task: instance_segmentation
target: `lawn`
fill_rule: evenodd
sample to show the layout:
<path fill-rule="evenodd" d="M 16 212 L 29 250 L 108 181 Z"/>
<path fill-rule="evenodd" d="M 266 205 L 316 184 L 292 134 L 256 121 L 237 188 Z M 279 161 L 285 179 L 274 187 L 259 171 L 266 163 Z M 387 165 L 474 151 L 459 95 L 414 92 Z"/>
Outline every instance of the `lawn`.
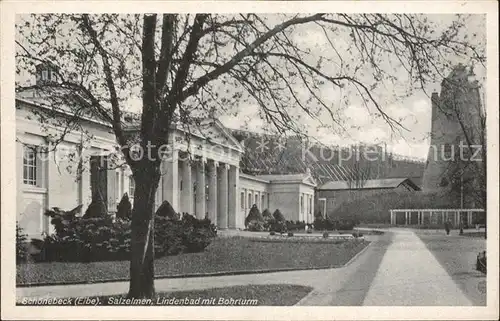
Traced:
<path fill-rule="evenodd" d="M 186 306 L 290 306 L 295 304 L 308 294 L 313 289 L 309 287 L 296 285 L 274 284 L 269 285 L 247 285 L 208 289 L 187 291 L 169 292 L 159 292 L 152 300 L 126 300 L 125 295 L 105 296 L 100 297 L 82 298 L 79 305 L 98 305 L 102 306 L 111 305 L 153 305 Z M 69 304 L 76 304 L 76 298 L 72 298 Z M 36 305 L 34 304 L 23 304 L 19 301 L 18 305 Z"/>
<path fill-rule="evenodd" d="M 232 237 L 228 238 L 216 238 L 204 252 L 165 257 L 157 259 L 155 263 L 155 276 L 164 277 L 205 273 L 257 271 L 262 270 L 302 269 L 318 268 L 339 267 L 348 262 L 351 258 L 368 245 L 368 241 L 358 240 L 339 243 L 287 242 L 260 242 L 249 238 L 239 237 Z M 17 265 L 16 274 L 16 281 L 17 285 L 53 284 L 64 283 L 97 282 L 105 280 L 127 280 L 129 276 L 129 262 L 125 261 L 111 262 L 76 263 L 60 262 L 28 263 Z"/>

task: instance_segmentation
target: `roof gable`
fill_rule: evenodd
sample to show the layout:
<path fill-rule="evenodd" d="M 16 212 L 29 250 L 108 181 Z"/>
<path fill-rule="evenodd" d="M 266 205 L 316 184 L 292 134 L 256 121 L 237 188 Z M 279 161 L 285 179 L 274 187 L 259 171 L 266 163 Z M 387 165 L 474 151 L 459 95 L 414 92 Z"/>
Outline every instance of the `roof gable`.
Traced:
<path fill-rule="evenodd" d="M 418 186 L 408 178 L 391 178 L 389 179 L 379 179 L 367 180 L 360 186 L 356 186 L 356 184 L 348 181 L 330 181 L 320 186 L 317 190 L 339 190 L 362 189 L 385 189 L 396 188 L 401 185 L 404 184 L 410 187 L 415 190 L 421 190 Z"/>
<path fill-rule="evenodd" d="M 317 185 L 313 177 L 308 173 L 299 173 L 295 174 L 285 174 L 279 175 L 281 174 L 261 175 L 256 175 L 255 177 L 265 180 L 269 181 L 272 183 L 291 183 L 304 184 L 313 186 Z"/>

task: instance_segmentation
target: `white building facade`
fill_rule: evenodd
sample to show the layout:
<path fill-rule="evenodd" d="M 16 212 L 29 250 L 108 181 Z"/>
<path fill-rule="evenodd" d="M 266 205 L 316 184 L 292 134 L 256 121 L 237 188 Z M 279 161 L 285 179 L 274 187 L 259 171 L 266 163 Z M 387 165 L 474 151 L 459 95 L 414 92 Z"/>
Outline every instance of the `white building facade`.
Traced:
<path fill-rule="evenodd" d="M 286 175 L 266 175 L 254 176 L 241 173 L 240 161 L 244 148 L 219 121 L 206 121 L 196 128 L 187 129 L 180 125 L 172 127 L 169 141 L 168 156 L 162 160 L 162 175 L 156 196 L 156 209 L 164 201 L 168 201 L 177 212 L 192 214 L 199 218 L 207 217 L 221 229 L 244 229 L 244 221 L 252 205 L 256 204 L 260 211 L 267 209 L 272 213 L 279 208 L 287 220 L 313 222 L 315 182 L 310 172 Z M 17 97 L 16 102 L 16 132 L 17 220 L 28 236 L 39 238 L 42 234 L 52 232 L 49 220 L 44 214 L 45 210 L 55 207 L 68 210 L 82 204 L 82 214 L 91 202 L 92 196 L 91 184 L 95 179 L 91 164 L 92 156 L 105 156 L 116 151 L 116 141 L 109 125 L 100 121 L 81 118 L 80 125 L 93 136 L 91 140 L 83 143 L 82 133 L 74 132 L 66 134 L 64 139 L 53 148 L 50 142 L 51 133 L 56 134 L 64 129 L 55 126 L 43 128 L 32 112 L 47 108 L 34 97 Z M 116 212 L 116 206 L 125 192 L 133 199 L 135 185 L 128 166 L 112 166 L 103 174 L 105 200 L 110 213 Z"/>

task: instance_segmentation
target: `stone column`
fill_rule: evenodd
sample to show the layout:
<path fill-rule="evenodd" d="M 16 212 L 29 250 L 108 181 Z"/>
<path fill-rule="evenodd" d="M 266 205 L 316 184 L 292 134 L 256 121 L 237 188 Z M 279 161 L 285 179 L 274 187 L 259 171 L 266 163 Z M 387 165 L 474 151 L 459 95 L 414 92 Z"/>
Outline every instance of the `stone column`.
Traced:
<path fill-rule="evenodd" d="M 108 211 L 111 215 L 111 213 L 116 213 L 117 210 L 116 205 L 117 207 L 116 200 L 116 171 L 114 168 L 114 164 L 112 164 L 109 160 L 107 156 L 106 159 L 105 175 L 107 176 L 106 182 L 107 198 L 107 203 Z"/>
<path fill-rule="evenodd" d="M 16 206 L 17 204 L 16 213 L 17 215 L 15 220 L 19 220 L 24 211 L 23 190 L 23 170 L 24 148 L 22 142 L 16 142 Z"/>
<path fill-rule="evenodd" d="M 82 171 L 80 179 L 80 204 L 82 204 L 82 208 L 81 212 L 83 215 L 90 204 L 92 199 L 90 181 L 90 166 L 88 157 L 86 157 L 86 153 L 82 151 L 81 160 L 82 158 Z M 125 191 L 128 192 L 128 190 Z"/>
<path fill-rule="evenodd" d="M 199 220 L 205 218 L 206 214 L 206 196 L 205 191 L 206 193 L 205 185 L 206 187 L 205 178 L 205 168 L 206 158 L 202 157 L 201 159 L 196 162 L 196 202 L 196 216 Z"/>
<path fill-rule="evenodd" d="M 394 214 L 392 210 L 390 210 L 390 224 L 393 225 L 394 225 Z"/>
<path fill-rule="evenodd" d="M 183 168 L 182 179 L 182 211 L 187 213 L 193 215 L 193 187 L 191 171 L 191 163 L 188 157 L 182 163 Z"/>
<path fill-rule="evenodd" d="M 239 168 L 235 166 L 230 166 L 229 174 L 228 191 L 228 227 L 232 229 L 244 227 L 244 218 L 242 221 L 241 217 L 239 205 L 239 195 L 238 191 L 239 187 Z M 253 196 L 255 202 L 255 193 Z"/>
<path fill-rule="evenodd" d="M 408 212 L 405 212 L 405 225 L 408 225 Z"/>
<path fill-rule="evenodd" d="M 218 177 L 217 173 L 218 167 L 218 161 L 211 161 L 209 169 L 209 191 L 208 210 L 208 214 L 209 218 L 213 224 L 217 226 L 217 210 L 218 188 L 217 183 Z"/>
<path fill-rule="evenodd" d="M 219 171 L 218 194 L 218 216 L 217 220 L 218 224 L 218 228 L 224 229 L 228 229 L 228 174 L 229 164 L 224 164 L 219 167 Z"/>
<path fill-rule="evenodd" d="M 178 166 L 178 150 L 172 150 L 171 154 L 167 157 L 162 160 L 162 182 L 162 201 L 167 200 L 175 211 L 179 212 L 180 210 L 178 202 L 178 194 L 179 190 L 178 181 L 179 183 L 178 174 L 179 169 Z"/>

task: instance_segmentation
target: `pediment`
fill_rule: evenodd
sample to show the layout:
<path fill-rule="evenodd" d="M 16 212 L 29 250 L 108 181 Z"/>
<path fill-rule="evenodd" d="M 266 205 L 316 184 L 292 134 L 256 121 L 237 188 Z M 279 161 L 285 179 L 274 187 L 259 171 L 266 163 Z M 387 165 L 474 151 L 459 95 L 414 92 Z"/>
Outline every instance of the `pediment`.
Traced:
<path fill-rule="evenodd" d="M 310 176 L 305 177 L 303 181 L 303 183 L 312 185 L 316 186 L 317 184 L 315 180 L 312 176 L 308 175 Z"/>
<path fill-rule="evenodd" d="M 219 145 L 233 149 L 243 153 L 243 147 L 218 120 L 205 120 L 188 126 L 182 125 L 178 125 L 177 129 L 184 133 L 184 137 L 186 132 L 189 132 L 191 136 L 203 139 L 207 144 L 214 145 Z M 183 140 L 186 138 L 179 135 L 177 140 Z"/>

